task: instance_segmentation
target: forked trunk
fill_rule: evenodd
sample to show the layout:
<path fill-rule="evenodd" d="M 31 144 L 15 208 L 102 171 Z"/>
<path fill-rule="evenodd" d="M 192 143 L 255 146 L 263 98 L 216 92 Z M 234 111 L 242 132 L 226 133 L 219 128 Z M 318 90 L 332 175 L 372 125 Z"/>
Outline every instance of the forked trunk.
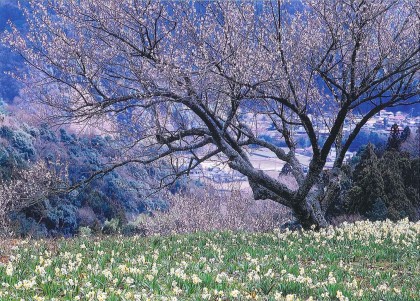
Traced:
<path fill-rule="evenodd" d="M 289 201 L 284 201 L 285 199 L 280 197 L 276 194 L 272 192 L 260 185 L 252 181 L 249 181 L 253 194 L 255 200 L 263 200 L 270 199 L 286 206 L 292 209 L 295 216 L 297 220 L 301 225 L 305 229 L 309 229 L 314 228 L 318 230 L 322 228 L 326 228 L 329 225 L 325 217 L 325 212 L 322 208 L 320 202 L 317 197 L 313 194 L 308 195 L 304 197 L 301 200 L 297 199 L 292 199 Z"/>
<path fill-rule="evenodd" d="M 318 230 L 322 228 L 326 228 L 329 225 L 325 218 L 325 216 L 318 201 L 309 199 L 305 199 L 298 203 L 292 208 L 295 215 L 298 220 L 304 229 L 309 229 L 314 228 Z"/>

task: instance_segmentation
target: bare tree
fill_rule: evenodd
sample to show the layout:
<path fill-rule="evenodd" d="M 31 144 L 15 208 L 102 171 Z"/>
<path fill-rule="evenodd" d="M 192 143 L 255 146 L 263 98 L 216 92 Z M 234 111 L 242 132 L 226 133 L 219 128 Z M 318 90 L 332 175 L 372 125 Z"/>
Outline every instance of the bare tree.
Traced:
<path fill-rule="evenodd" d="M 185 2 L 181 1 L 101 0 L 92 1 L 60 0 L 30 1 L 31 9 L 25 11 L 29 26 L 29 34 L 23 35 L 14 27 L 7 33 L 4 42 L 20 53 L 30 67 L 30 74 L 25 77 L 32 97 L 49 108 L 49 114 L 58 122 L 86 122 L 106 123 L 110 132 L 124 141 L 128 149 L 121 161 L 112 165 L 110 169 L 129 163 L 148 164 L 169 156 L 173 164 L 173 175 L 168 181 L 185 174 L 209 158 L 218 158 L 248 178 L 255 199 L 271 199 L 291 208 L 304 227 L 326 227 L 325 212 L 339 189 L 339 169 L 350 145 L 366 122 L 383 108 L 419 103 L 419 4 L 409 0 L 374 0 L 248 1 L 221 1 Z M 279 160 L 289 163 L 299 187 L 293 190 L 254 166 L 249 158 L 248 149 L 252 144 L 272 151 Z M 297 126 L 303 127 L 309 139 L 313 154 L 308 173 L 304 172 L 295 154 L 296 146 L 293 133 Z M 258 124 L 262 116 L 268 117 L 288 146 L 286 150 L 262 139 Z M 320 178 L 329 153 L 335 146 L 337 155 L 328 185 L 321 185 Z M 355 121 L 351 133 L 343 140 L 343 124 L 358 111 L 364 116 Z M 330 129 L 326 140 L 321 144 L 319 133 L 321 127 Z M 141 151 L 134 151 L 134 145 L 141 145 Z"/>

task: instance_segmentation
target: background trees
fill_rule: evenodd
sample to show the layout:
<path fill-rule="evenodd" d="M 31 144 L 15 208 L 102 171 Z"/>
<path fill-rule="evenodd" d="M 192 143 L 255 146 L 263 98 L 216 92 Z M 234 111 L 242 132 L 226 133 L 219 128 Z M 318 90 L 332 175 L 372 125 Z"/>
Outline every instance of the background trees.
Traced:
<path fill-rule="evenodd" d="M 74 130 L 62 128 L 56 131 L 44 124 L 30 123 L 31 117 L 14 106 L 0 105 L 0 236 L 4 233 L 34 237 L 72 235 L 78 232 L 79 227 L 90 227 L 94 230 L 100 231 L 105 221 L 117 218 L 123 223 L 131 216 L 168 207 L 164 192 L 152 194 L 150 187 L 159 183 L 159 178 L 166 170 L 160 166 L 160 175 L 152 170 L 159 167 L 124 166 L 92 181 L 87 185 L 81 185 L 68 193 L 68 187 L 82 182 L 94 172 L 101 169 L 104 162 L 108 162 L 115 154 L 114 149 L 118 147 L 118 142 L 109 137 L 81 134 Z M 181 180 L 179 184 L 180 189 L 184 187 Z"/>
<path fill-rule="evenodd" d="M 368 144 L 361 156 L 360 162 L 356 166 L 355 170 L 353 173 L 353 179 L 354 183 L 348 194 L 349 201 L 348 208 L 349 212 L 357 212 L 363 214 L 367 214 L 375 209 L 377 211 L 383 210 L 382 216 L 378 211 L 377 218 L 380 219 L 385 219 L 387 213 L 385 208 L 380 208 L 385 206 L 385 197 L 386 199 L 384 181 L 381 176 L 381 172 L 379 168 L 379 161 L 374 151 L 374 147 L 372 144 Z"/>
<path fill-rule="evenodd" d="M 365 123 L 375 114 L 387 107 L 418 102 L 418 71 L 420 66 L 418 36 L 419 8 L 410 1 L 384 0 L 333 1 L 319 0 L 290 4 L 280 1 L 206 2 L 106 1 L 46 1 L 31 1 L 32 11 L 26 13 L 30 28 L 28 36 L 22 36 L 13 26 L 4 41 L 18 52 L 31 68 L 27 81 L 33 99 L 47 106 L 48 115 L 56 122 L 78 122 L 97 126 L 125 142 L 126 149 L 122 150 L 120 162 L 113 162 L 112 168 L 129 163 L 147 164 L 169 157 L 173 165 L 172 176 L 164 178 L 163 184 L 168 184 L 210 158 L 216 157 L 247 177 L 256 199 L 272 199 L 291 208 L 304 226 L 326 227 L 323 209 L 334 199 L 339 173 L 335 171 L 325 188 L 317 184 L 329 153 L 334 146 L 338 154 L 334 166 L 340 168 L 346 151 Z M 278 180 L 255 167 L 249 159 L 247 151 L 251 145 L 267 148 L 292 166 L 292 173 L 299 187 L 292 191 Z M 295 157 L 294 126 L 302 126 L 308 135 L 313 154 L 308 173 L 304 173 Z M 289 147 L 287 151 L 260 138 L 259 116 L 268 116 Z M 355 123 L 349 136 L 343 143 L 341 138 L 345 119 L 360 110 L 364 117 Z M 329 127 L 328 138 L 321 142 L 318 133 L 319 127 Z M 141 145 L 141 151 L 136 150 L 135 145 Z"/>
<path fill-rule="evenodd" d="M 420 161 L 418 157 L 410 158 L 409 153 L 400 151 L 396 149 L 387 150 L 378 158 L 373 145 L 369 144 L 362 153 L 359 163 L 355 167 L 352 177 L 352 186 L 346 194 L 345 210 L 349 213 L 358 213 L 373 220 L 383 220 L 387 218 L 395 221 L 407 217 L 412 220 L 419 220 L 420 190 L 419 163 Z"/>

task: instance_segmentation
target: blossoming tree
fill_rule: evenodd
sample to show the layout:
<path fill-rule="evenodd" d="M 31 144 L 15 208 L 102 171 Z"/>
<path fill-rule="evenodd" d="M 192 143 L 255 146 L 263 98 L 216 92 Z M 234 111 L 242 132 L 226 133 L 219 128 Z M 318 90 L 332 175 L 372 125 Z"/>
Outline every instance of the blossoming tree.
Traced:
<path fill-rule="evenodd" d="M 337 154 L 333 169 L 339 170 L 349 146 L 369 119 L 384 108 L 419 102 L 419 5 L 410 0 L 368 0 L 254 1 L 214 1 L 204 2 L 120 0 L 79 1 L 75 0 L 31 1 L 31 10 L 25 10 L 30 32 L 25 36 L 12 26 L 4 41 L 21 54 L 30 68 L 30 73 L 23 78 L 30 89 L 30 96 L 47 107 L 55 121 L 107 124 L 107 130 L 120 137 L 130 151 L 109 168 L 129 163 L 147 164 L 169 157 L 173 163 L 172 179 L 185 174 L 209 158 L 217 158 L 247 177 L 255 199 L 271 199 L 291 208 L 303 226 L 326 227 L 325 211 L 334 199 L 339 185 L 339 172 L 332 172 L 327 185 L 321 185 L 320 178 L 330 151 L 335 147 Z M 253 165 L 249 157 L 248 148 L 255 145 L 272 151 L 278 159 L 289 164 L 298 188 L 292 189 Z M 313 155 L 306 174 L 295 155 L 296 146 L 293 133 L 297 126 L 303 128 L 309 139 Z M 258 124 L 263 115 L 270 120 L 287 145 L 287 149 L 262 139 Z M 364 114 L 355 121 L 348 136 L 343 137 L 343 126 L 356 111 Z M 326 138 L 321 142 L 319 132 L 321 127 L 330 129 Z M 134 151 L 133 145 L 141 145 L 141 152 Z"/>
<path fill-rule="evenodd" d="M 0 226 L 4 232 L 10 224 L 9 216 L 11 212 L 15 212 L 32 206 L 42 201 L 50 194 L 60 191 L 60 184 L 65 187 L 65 182 L 66 174 L 50 169 L 45 162 L 38 162 L 27 169 L 21 170 L 14 173 L 11 179 L 7 180 L 0 180 Z"/>

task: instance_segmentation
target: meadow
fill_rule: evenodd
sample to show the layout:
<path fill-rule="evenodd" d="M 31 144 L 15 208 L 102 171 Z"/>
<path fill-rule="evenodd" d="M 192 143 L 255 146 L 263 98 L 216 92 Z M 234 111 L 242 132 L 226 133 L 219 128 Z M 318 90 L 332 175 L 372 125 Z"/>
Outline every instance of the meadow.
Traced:
<path fill-rule="evenodd" d="M 186 234 L 174 234 L 169 236 L 135 237 L 112 236 L 99 238 L 87 237 L 52 240 L 8 240 L 0 242 L 0 301 L 78 300 L 290 300 L 420 300 L 420 224 L 403 220 L 397 223 L 361 221 L 335 228 L 331 227 L 320 231 L 251 233 L 229 231 Z"/>

